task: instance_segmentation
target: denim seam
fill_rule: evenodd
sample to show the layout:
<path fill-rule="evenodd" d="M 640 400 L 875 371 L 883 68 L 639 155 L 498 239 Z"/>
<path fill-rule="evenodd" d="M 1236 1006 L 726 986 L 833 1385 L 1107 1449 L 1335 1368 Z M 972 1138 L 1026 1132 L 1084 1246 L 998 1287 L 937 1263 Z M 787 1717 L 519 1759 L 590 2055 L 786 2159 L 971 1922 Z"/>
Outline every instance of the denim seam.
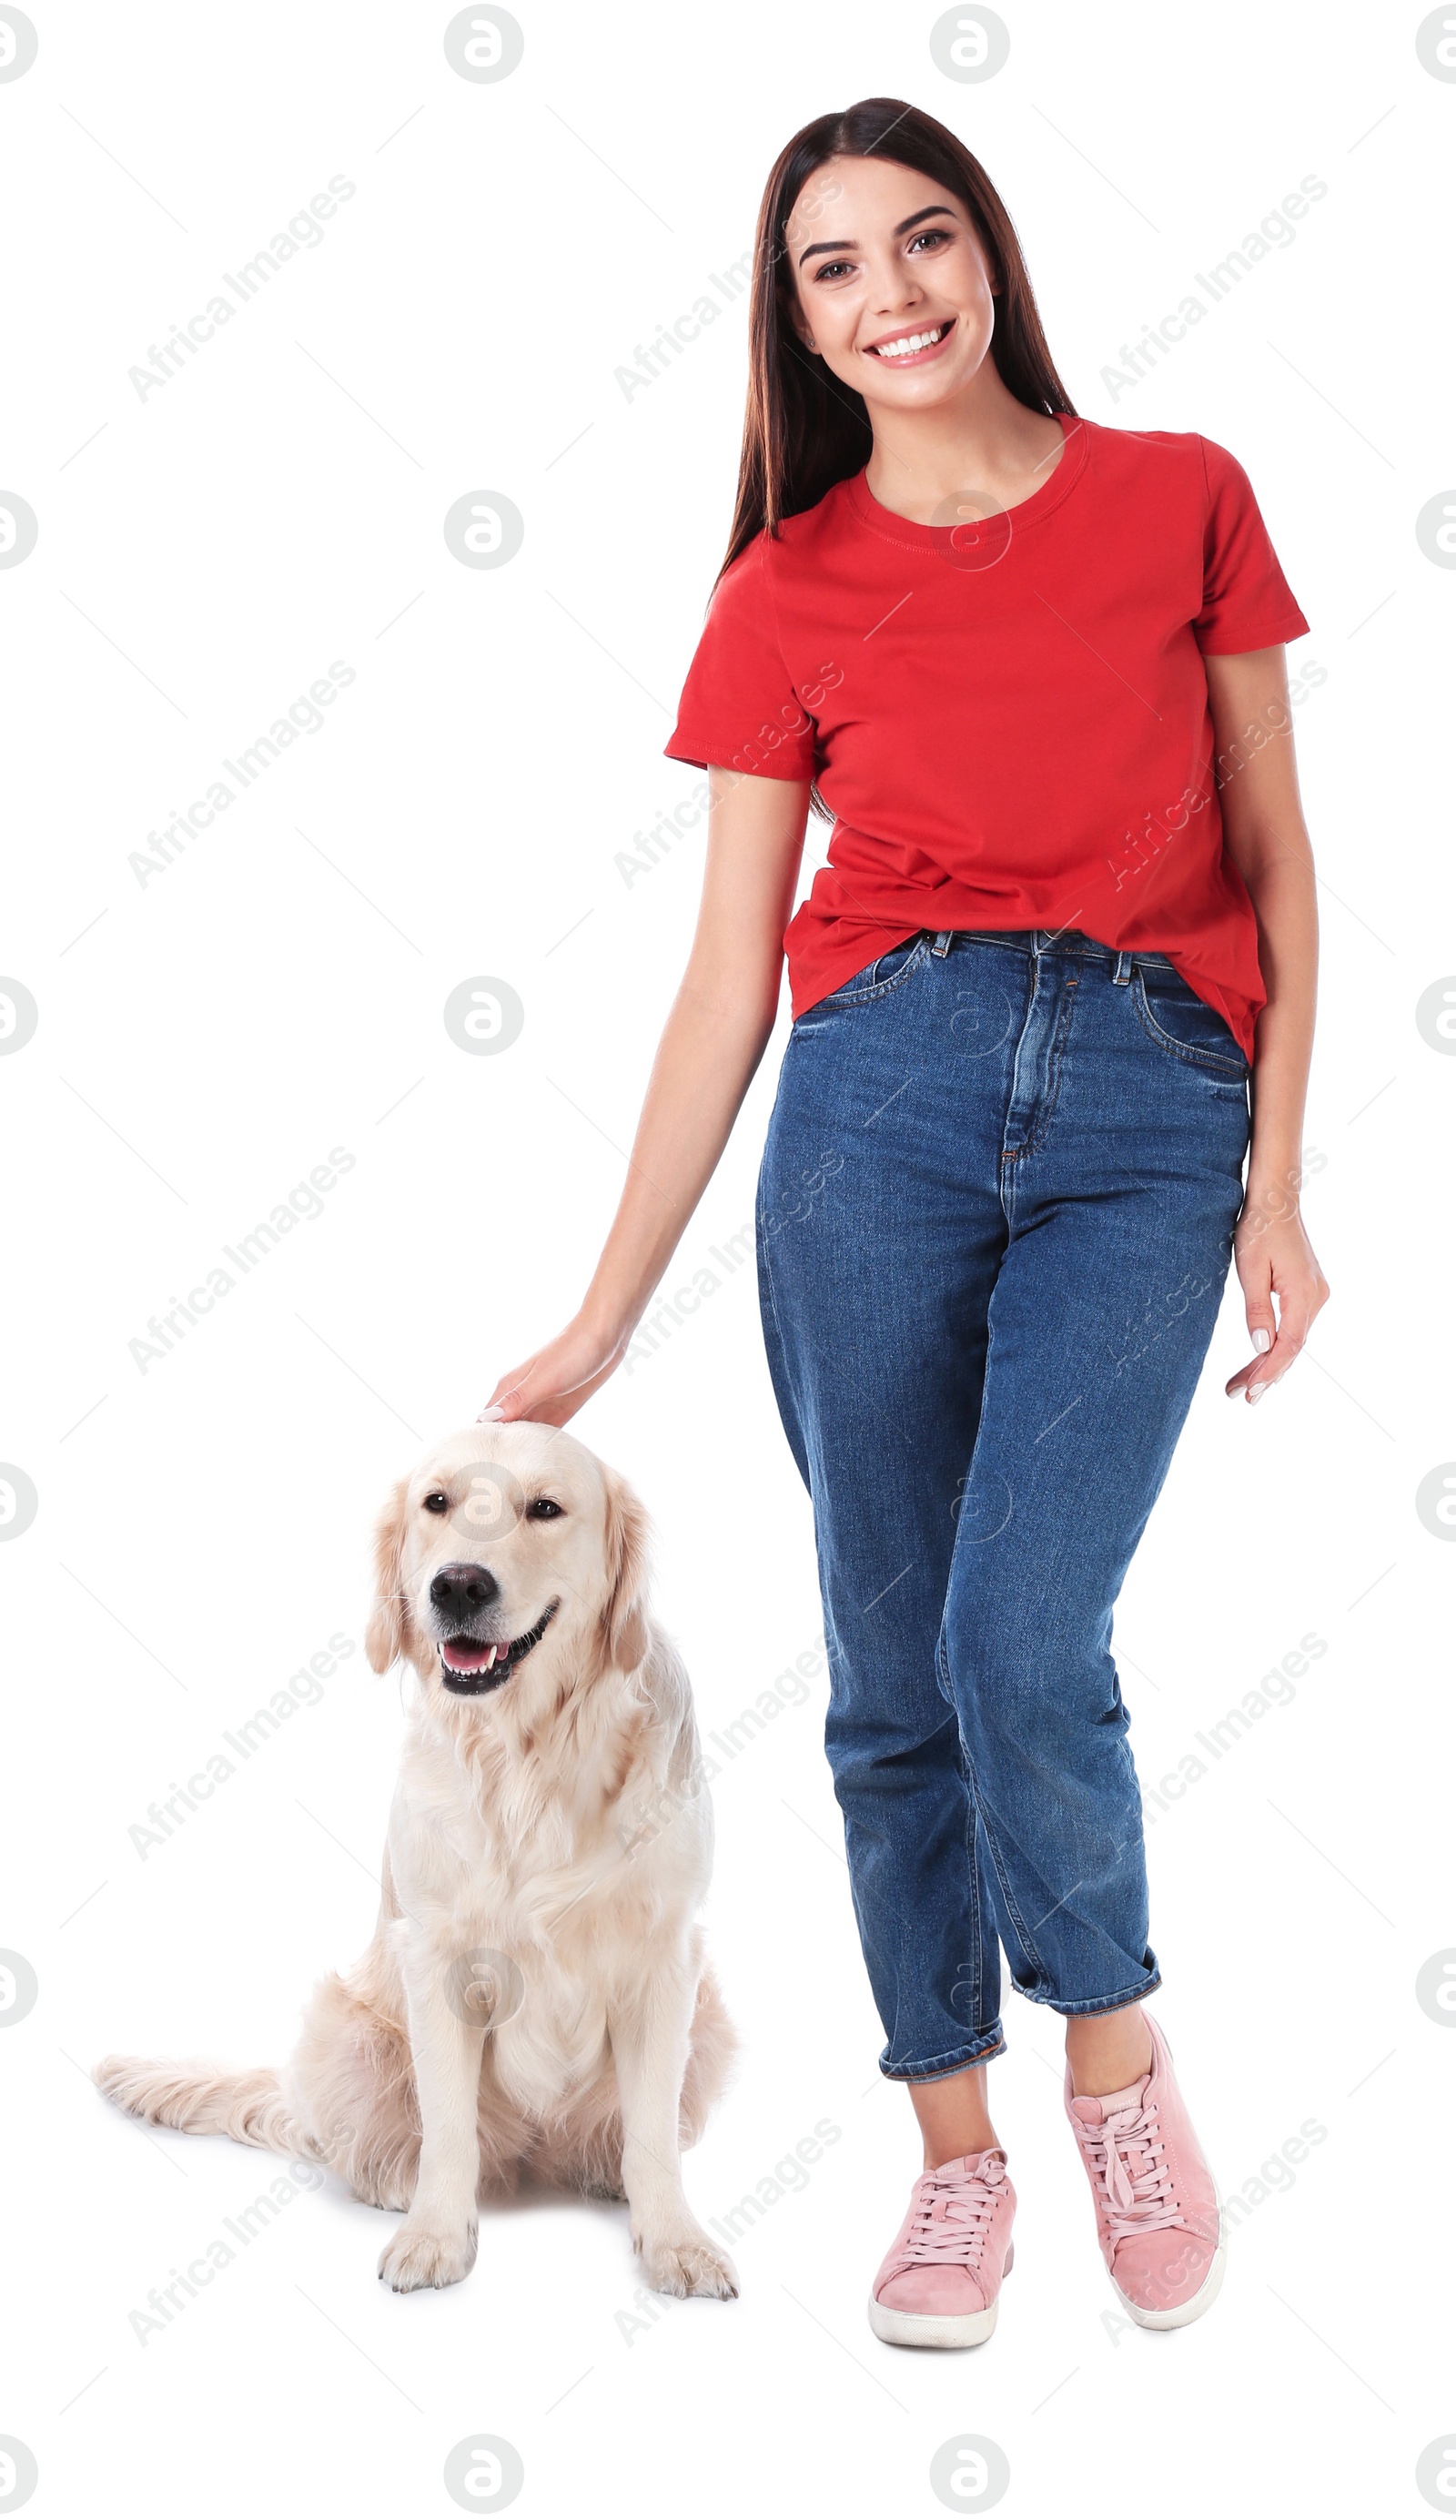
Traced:
<path fill-rule="evenodd" d="M 959 1726 L 959 1708 L 953 1696 L 966 1768 L 968 1788 L 971 1797 L 973 1830 L 978 1815 L 981 1819 L 990 1855 L 1006 1902 L 1007 1910 L 1024 1950 L 1042 1980 L 1049 1980 L 1050 1975 L 1033 1944 L 1012 1894 L 996 1839 L 980 1798 L 974 1764 L 965 1748 L 964 1734 Z M 985 1357 L 982 1377 L 982 1420 L 984 1406 L 984 1393 L 990 1379 L 995 1340 L 994 1322 L 988 1319 Z M 973 1847 L 972 1875 L 974 1883 L 977 1877 Z M 1015 1173 L 1008 1176 L 1008 1184 L 1015 1184 Z M 976 1449 L 973 1444 L 972 1466 L 973 1474 Z M 978 1965 L 980 1945 L 978 1934 Z M 939 1637 L 944 1638 L 944 1620 Z"/>
<path fill-rule="evenodd" d="M 980 2024 L 984 1982 L 981 1903 L 976 1846 L 977 1809 L 969 1760 L 950 1676 L 943 1616 L 936 1642 L 936 1657 L 947 1704 L 956 1718 L 958 1762 L 966 1789 L 966 1857 L 969 1891 L 970 1923 L 974 1960 L 972 1991 L 974 2017 Z"/>
<path fill-rule="evenodd" d="M 1015 1927 L 1015 1937 L 1037 1974 L 1046 1983 L 1051 1983 L 1051 1971 L 1030 1936 L 1030 1929 L 1015 1900 L 995 1837 L 995 1833 L 975 1780 L 975 1767 L 968 1761 L 968 1782 L 975 1806 L 985 1832 L 985 1838 L 1002 1895 L 1005 1900 L 1005 1912 Z"/>
<path fill-rule="evenodd" d="M 1202 1069 L 1218 1080 L 1242 1087 L 1250 1073 L 1248 1062 L 1241 1058 L 1239 1063 L 1228 1061 L 1215 1053 L 1205 1052 L 1178 1042 L 1159 1026 L 1154 1015 L 1139 974 L 1134 974 L 1134 983 L 1129 992 L 1132 1005 L 1144 1029 L 1154 1044 L 1180 1061 Z"/>
<path fill-rule="evenodd" d="M 761 1169 L 760 1165 L 760 1182 L 755 1196 L 754 1220 L 755 1230 L 755 1249 L 760 1275 L 760 1295 L 766 1295 L 768 1311 L 773 1315 L 776 1335 L 779 1331 L 765 1229 L 766 1223 L 766 1209 L 761 1188 Z"/>
<path fill-rule="evenodd" d="M 995 1834 L 978 1795 L 977 1802 L 984 1823 L 986 1839 L 1006 1905 L 1007 1912 L 1023 1950 L 1042 1981 L 1049 1983 L 1051 1975 L 1033 1942 L 1028 1928 L 1016 1902 Z"/>
<path fill-rule="evenodd" d="M 770 1378 L 782 1419 L 784 1413 L 778 1394 L 770 1333 L 779 1350 L 779 1371 L 785 1389 L 791 1391 L 789 1351 L 779 1320 L 766 1226 L 767 1212 L 761 1193 L 761 1166 L 760 1186 L 755 1192 L 755 1249 L 758 1268 L 758 1286 L 760 1301 L 760 1319 Z M 796 1395 L 792 1395 L 801 1443 L 804 1439 Z M 812 1487 L 806 1472 L 800 1471 L 805 1486 L 812 1497 Z M 789 1427 L 785 1422 L 785 1435 L 789 1440 Z"/>
<path fill-rule="evenodd" d="M 1065 2016 L 1080 2017 L 1118 2008 L 1158 1990 L 1163 1983 L 1160 1971 L 1156 1966 L 1151 1975 L 1138 1984 L 1109 1996 L 1061 2003 L 1053 1997 L 1044 1993 L 1019 1988 L 1026 2000 L 1043 2004 Z"/>
<path fill-rule="evenodd" d="M 1041 1148 L 1049 1132 L 1059 1102 L 1066 1041 L 1080 975 L 1069 971 L 1050 1058 L 1050 1081 L 1047 1095 L 1035 1134 L 1021 1147 L 1002 1150 L 1001 1163 L 1014 1165 Z"/>
<path fill-rule="evenodd" d="M 1007 2051 L 1004 2031 L 999 2026 L 978 2046 L 964 2050 L 947 2051 L 944 2055 L 907 2064 L 881 2065 L 881 2072 L 887 2079 L 914 2081 L 942 2079 L 970 2065 L 984 2063 Z"/>
<path fill-rule="evenodd" d="M 970 1763 L 962 1740 L 959 1745 L 967 1791 L 967 1828 L 966 1851 L 969 1886 L 970 1924 L 974 1951 L 974 2001 L 976 2021 L 980 2026 L 983 2007 L 984 1976 L 983 1957 L 984 1937 L 977 1847 L 977 1808 L 970 1781 Z"/>

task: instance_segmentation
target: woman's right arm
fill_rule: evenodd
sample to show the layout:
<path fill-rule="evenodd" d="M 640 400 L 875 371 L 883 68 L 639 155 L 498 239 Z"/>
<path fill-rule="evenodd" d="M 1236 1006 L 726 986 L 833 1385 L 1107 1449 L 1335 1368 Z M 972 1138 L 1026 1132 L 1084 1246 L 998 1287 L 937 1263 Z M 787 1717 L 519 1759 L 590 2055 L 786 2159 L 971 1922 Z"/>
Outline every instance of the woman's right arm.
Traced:
<path fill-rule="evenodd" d="M 690 958 L 657 1051 L 618 1209 L 579 1311 L 564 1330 L 523 1364 L 501 1375 L 491 1396 L 489 1414 L 562 1425 L 618 1365 L 719 1160 L 776 1020 L 785 932 L 796 885 L 808 809 L 809 782 L 761 779 L 711 766 L 706 860 L 698 921 Z"/>

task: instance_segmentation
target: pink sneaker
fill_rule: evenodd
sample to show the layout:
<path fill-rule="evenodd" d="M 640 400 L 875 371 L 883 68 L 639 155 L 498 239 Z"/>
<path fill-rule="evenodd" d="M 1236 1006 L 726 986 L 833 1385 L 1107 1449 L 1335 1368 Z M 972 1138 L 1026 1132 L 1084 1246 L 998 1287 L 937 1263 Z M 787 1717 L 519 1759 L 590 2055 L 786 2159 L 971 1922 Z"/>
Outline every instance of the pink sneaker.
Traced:
<path fill-rule="evenodd" d="M 1209 2308 L 1221 2284 L 1225 2262 L 1224 2220 L 1212 2180 L 1173 2075 L 1169 2048 L 1155 2020 L 1147 2016 L 1154 2051 L 1152 2069 L 1125 2090 L 1097 2097 L 1073 2096 L 1070 2068 L 1066 2076 L 1065 2100 L 1092 2188 L 1100 2242 L 1112 2280 L 1132 2320 L 1149 2329 L 1169 2329 L 1190 2322 Z"/>
<path fill-rule="evenodd" d="M 1002 2149 L 991 2148 L 952 2160 L 918 2180 L 905 2220 L 876 2277 L 867 2311 L 874 2334 L 888 2343 L 930 2347 L 969 2347 L 984 2342 L 995 2328 L 1001 2280 L 1013 2262 L 1012 2227 L 1017 2201 Z"/>

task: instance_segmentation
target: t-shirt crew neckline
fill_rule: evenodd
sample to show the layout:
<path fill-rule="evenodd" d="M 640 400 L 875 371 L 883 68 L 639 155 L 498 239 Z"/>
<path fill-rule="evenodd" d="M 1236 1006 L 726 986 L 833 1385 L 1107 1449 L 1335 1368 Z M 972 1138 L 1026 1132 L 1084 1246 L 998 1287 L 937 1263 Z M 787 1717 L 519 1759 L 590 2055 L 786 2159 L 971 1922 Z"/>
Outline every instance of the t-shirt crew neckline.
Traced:
<path fill-rule="evenodd" d="M 1064 450 L 1052 474 L 1029 498 L 1003 512 L 1018 532 L 1040 521 L 1063 503 L 1084 471 L 1089 447 L 1089 428 L 1078 415 L 1059 412 L 1057 416 L 1063 430 Z M 882 506 L 869 490 L 864 470 L 846 480 L 847 498 L 858 519 L 885 540 L 912 549 L 944 551 L 957 527 L 925 525 Z"/>

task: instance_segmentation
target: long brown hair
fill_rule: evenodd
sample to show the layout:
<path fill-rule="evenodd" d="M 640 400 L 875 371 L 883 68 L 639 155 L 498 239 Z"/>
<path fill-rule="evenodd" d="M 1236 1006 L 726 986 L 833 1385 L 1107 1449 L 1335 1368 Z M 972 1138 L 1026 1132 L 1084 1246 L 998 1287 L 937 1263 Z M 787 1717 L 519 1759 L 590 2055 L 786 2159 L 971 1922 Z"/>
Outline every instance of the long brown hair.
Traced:
<path fill-rule="evenodd" d="M 795 282 L 786 240 L 788 220 L 806 182 L 833 158 L 880 158 L 916 169 L 956 198 L 971 214 L 1000 292 L 990 353 L 1003 382 L 1025 407 L 1048 415 L 1075 410 L 1053 364 L 1016 231 L 1007 209 L 981 165 L 952 131 L 923 112 L 896 99 L 873 98 L 808 122 L 787 144 L 769 175 L 758 215 L 751 279 L 750 376 L 738 492 L 724 570 L 764 527 L 777 539 L 782 519 L 814 506 L 836 482 L 859 472 L 869 460 L 874 439 L 864 399 L 833 376 L 822 360 L 806 352 L 794 326 Z"/>

